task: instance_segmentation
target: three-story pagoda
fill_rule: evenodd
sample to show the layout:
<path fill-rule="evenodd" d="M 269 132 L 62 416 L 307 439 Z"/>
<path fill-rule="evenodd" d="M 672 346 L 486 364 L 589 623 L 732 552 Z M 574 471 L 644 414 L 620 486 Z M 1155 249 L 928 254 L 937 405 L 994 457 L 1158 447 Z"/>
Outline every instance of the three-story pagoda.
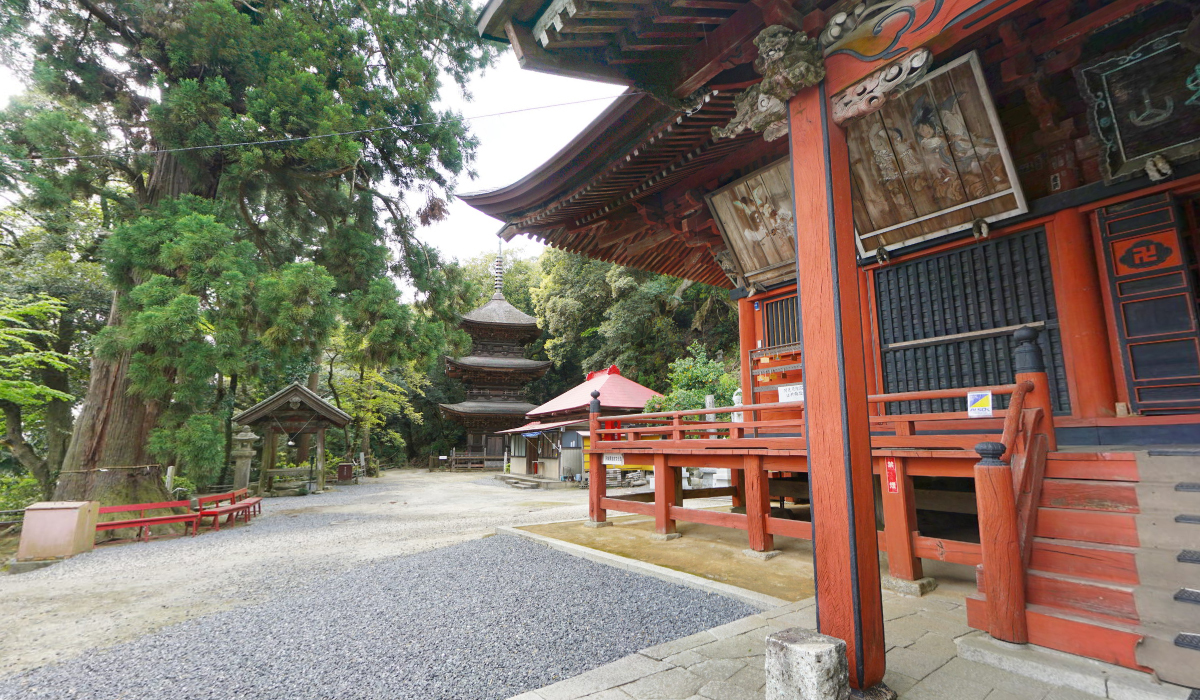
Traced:
<path fill-rule="evenodd" d="M 494 264 L 494 293 L 487 303 L 462 317 L 460 326 L 474 341 L 471 355 L 457 358 L 446 356 L 446 375 L 462 380 L 466 388 L 466 400 L 453 404 L 440 404 L 443 416 L 467 428 L 467 451 L 449 466 L 501 466 L 504 452 L 504 436 L 495 433 L 524 424 L 526 412 L 536 407 L 525 399 L 529 383 L 545 374 L 552 362 L 531 360 L 524 357 L 525 346 L 541 335 L 535 318 L 524 313 L 508 302 L 502 294 L 503 262 L 499 255 Z"/>

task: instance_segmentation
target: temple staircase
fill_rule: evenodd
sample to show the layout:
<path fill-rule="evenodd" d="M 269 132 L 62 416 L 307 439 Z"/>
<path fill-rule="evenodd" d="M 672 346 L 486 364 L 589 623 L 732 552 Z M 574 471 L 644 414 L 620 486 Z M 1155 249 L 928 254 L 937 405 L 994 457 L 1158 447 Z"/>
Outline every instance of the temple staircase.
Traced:
<path fill-rule="evenodd" d="M 1146 671 L 1153 670 L 1163 681 L 1200 689 L 1200 448 L 1134 452 L 1052 452 L 1047 459 L 1026 577 L 1027 620 L 1030 643 Z"/>

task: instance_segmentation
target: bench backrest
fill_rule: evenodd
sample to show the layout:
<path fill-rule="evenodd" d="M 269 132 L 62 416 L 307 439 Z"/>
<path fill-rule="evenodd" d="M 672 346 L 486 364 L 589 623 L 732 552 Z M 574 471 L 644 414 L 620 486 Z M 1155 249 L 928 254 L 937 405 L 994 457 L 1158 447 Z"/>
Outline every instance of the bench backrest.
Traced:
<path fill-rule="evenodd" d="M 153 503 L 133 504 L 109 506 L 104 506 L 99 508 L 99 514 L 113 513 L 136 512 L 161 509 L 186 508 L 190 505 L 189 501 L 184 500 L 180 501 L 160 502 Z"/>
<path fill-rule="evenodd" d="M 227 492 L 229 493 L 214 494 L 206 496 L 202 496 L 197 499 L 198 503 L 202 507 L 209 504 L 220 504 L 220 502 L 227 500 L 234 503 L 234 496 L 232 492 Z"/>
<path fill-rule="evenodd" d="M 243 489 L 238 489 L 232 492 L 233 500 L 234 504 L 245 499 L 248 495 L 248 488 L 241 488 Z"/>

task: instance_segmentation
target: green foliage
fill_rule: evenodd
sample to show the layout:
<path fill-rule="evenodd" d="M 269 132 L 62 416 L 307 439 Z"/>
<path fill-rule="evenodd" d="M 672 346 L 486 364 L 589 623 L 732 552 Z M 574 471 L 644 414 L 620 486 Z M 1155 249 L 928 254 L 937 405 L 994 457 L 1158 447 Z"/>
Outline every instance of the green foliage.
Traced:
<path fill-rule="evenodd" d="M 43 500 L 41 487 L 37 479 L 29 476 L 0 473 L 0 510 L 21 510 L 34 503 Z"/>
<path fill-rule="evenodd" d="M 571 386 L 580 382 L 584 373 L 617 363 L 625 376 L 657 390 L 666 390 L 670 361 L 683 355 L 690 343 L 699 342 L 714 354 L 737 349 L 737 312 L 724 290 L 610 264 L 548 248 L 539 259 L 543 278 L 531 295 L 540 323 L 552 338 L 545 343 L 546 352 L 559 368 L 570 370 Z"/>
<path fill-rule="evenodd" d="M 200 493 L 199 488 L 195 483 L 186 477 L 182 476 L 176 476 L 173 481 L 171 496 L 172 500 L 185 500 L 197 495 Z"/>
<path fill-rule="evenodd" d="M 225 440 L 223 422 L 220 417 L 209 414 L 194 414 L 187 417 L 171 428 L 158 428 L 150 433 L 149 453 L 162 462 L 175 464 L 180 475 L 185 475 L 200 488 L 217 483 L 223 465 Z"/>
<path fill-rule="evenodd" d="M 60 315 L 65 307 L 62 302 L 49 298 L 31 298 L 17 299 L 0 297 L 0 400 L 27 407 L 53 399 L 68 401 L 72 399 L 71 395 L 48 387 L 29 377 L 34 370 L 50 367 L 65 371 L 71 367 L 71 358 L 54 350 L 45 349 L 41 341 L 54 336 L 51 332 L 35 326 Z"/>
<path fill-rule="evenodd" d="M 128 383 L 108 393 L 154 401 L 157 431 L 126 430 L 122 442 L 148 443 L 158 459 L 183 465 L 197 482 L 211 479 L 218 434 L 228 447 L 228 419 L 236 406 L 264 397 L 282 381 L 300 380 L 315 369 L 335 327 L 344 324 L 346 362 L 381 374 L 398 365 L 407 376 L 429 364 L 454 333 L 449 327 L 470 289 L 461 271 L 414 238 L 415 228 L 441 218 L 460 174 L 470 174 L 476 143 L 456 113 L 435 109 L 444 81 L 463 87 L 469 75 L 490 65 L 497 52 L 474 29 L 475 9 L 466 0 L 418 0 L 401 4 L 371 0 L 303 0 L 287 3 L 223 0 L 151 5 L 130 0 L 34 0 L 0 5 L 0 58 L 28 78 L 29 91 L 0 113 L 0 186 L 16 194 L 23 211 L 49 221 L 60 211 L 99 211 L 102 245 L 93 248 L 117 294 L 116 313 L 95 345 L 101 362 L 129 362 Z M 413 303 L 400 304 L 399 285 L 416 291 Z M 80 413 L 88 421 L 107 419 L 103 407 Z M 252 143 L 207 149 L 213 143 Z M 97 158 L 54 158 L 97 154 Z"/>
<path fill-rule="evenodd" d="M 694 341 L 688 348 L 689 357 L 678 359 L 670 364 L 670 390 L 662 396 L 649 399 L 644 407 L 647 412 L 689 410 L 706 408 L 705 396 L 714 395 L 716 406 L 732 406 L 734 392 L 739 388 L 740 380 L 736 373 L 728 371 L 722 362 L 709 358 L 704 347 Z"/>

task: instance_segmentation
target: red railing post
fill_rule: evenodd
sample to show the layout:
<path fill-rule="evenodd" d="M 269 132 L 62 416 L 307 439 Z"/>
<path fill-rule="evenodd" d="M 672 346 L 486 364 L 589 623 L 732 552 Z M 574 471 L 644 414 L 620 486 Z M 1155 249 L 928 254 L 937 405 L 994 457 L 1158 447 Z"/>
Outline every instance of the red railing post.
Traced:
<path fill-rule="evenodd" d="M 1053 417 L 1054 413 L 1043 354 L 1038 343 L 1039 329 L 1025 326 L 1014 333 L 1014 339 L 1018 344 L 1014 352 L 1014 365 L 1015 383 L 1019 385 L 1025 381 L 1031 381 L 1035 387 L 1024 396 L 1024 408 L 1041 408 L 1043 412 L 1040 432 L 1046 435 L 1050 452 L 1057 449 Z"/>
<path fill-rule="evenodd" d="M 760 455 L 748 455 L 743 458 L 743 468 L 746 490 L 746 508 L 748 536 L 750 549 L 756 552 L 768 552 L 774 549 L 773 536 L 766 531 L 766 519 L 770 512 L 770 501 L 767 474 L 762 467 L 763 461 Z"/>
<path fill-rule="evenodd" d="M 899 457 L 874 458 L 881 465 L 880 478 L 884 516 L 886 548 L 889 574 L 896 579 L 914 581 L 923 578 L 923 565 L 915 553 L 913 537 L 918 529 L 916 514 L 914 489 L 911 478 L 906 474 L 906 459 Z M 901 432 L 898 423 L 897 434 Z"/>
<path fill-rule="evenodd" d="M 595 390 L 590 393 L 592 398 L 589 408 L 589 425 L 590 441 L 589 464 L 589 520 L 587 525 L 593 527 L 601 527 L 611 525 L 606 519 L 606 511 L 602 506 L 602 499 L 606 497 L 606 471 L 603 461 L 603 455 L 599 431 L 601 426 L 599 418 L 600 412 L 599 391 Z"/>
<path fill-rule="evenodd" d="M 656 539 L 674 539 L 679 536 L 676 532 L 676 521 L 670 517 L 670 509 L 672 505 L 677 505 L 677 492 L 680 485 L 678 469 L 669 467 L 667 463 L 666 454 L 656 452 L 653 456 L 654 466 L 654 506 Z"/>
<path fill-rule="evenodd" d="M 1026 614 L 1025 574 L 1018 530 L 1016 503 L 1011 468 L 999 458 L 1005 453 L 1005 447 L 1002 443 L 984 442 L 975 447 L 981 458 L 974 468 L 982 558 L 982 578 L 985 590 L 989 633 L 995 638 L 1014 643 L 1026 643 L 1028 639 Z"/>

